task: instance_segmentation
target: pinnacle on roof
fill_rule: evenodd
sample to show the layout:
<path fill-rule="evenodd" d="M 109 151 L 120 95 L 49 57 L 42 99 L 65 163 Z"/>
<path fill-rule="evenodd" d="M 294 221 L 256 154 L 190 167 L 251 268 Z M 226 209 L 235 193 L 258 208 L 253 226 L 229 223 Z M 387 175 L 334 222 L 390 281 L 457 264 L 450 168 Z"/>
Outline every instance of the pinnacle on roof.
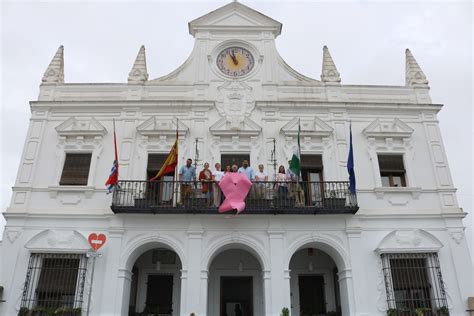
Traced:
<path fill-rule="evenodd" d="M 429 83 L 425 75 L 420 67 L 408 47 L 405 52 L 406 59 L 405 80 L 405 85 L 413 87 L 429 87 L 428 83 Z"/>
<path fill-rule="evenodd" d="M 53 84 L 64 83 L 64 47 L 61 45 L 58 49 L 55 55 L 51 61 L 44 74 L 42 80 L 42 84 Z"/>
<path fill-rule="evenodd" d="M 324 46 L 323 49 L 323 62 L 322 67 L 321 80 L 325 83 L 336 84 L 340 84 L 341 80 L 340 75 L 331 56 L 327 47 L 328 46 Z"/>
<path fill-rule="evenodd" d="M 128 77 L 128 83 L 136 84 L 139 83 L 143 83 L 147 81 L 148 80 L 148 76 L 146 62 L 145 48 L 143 44 L 138 53 L 134 63 Z"/>

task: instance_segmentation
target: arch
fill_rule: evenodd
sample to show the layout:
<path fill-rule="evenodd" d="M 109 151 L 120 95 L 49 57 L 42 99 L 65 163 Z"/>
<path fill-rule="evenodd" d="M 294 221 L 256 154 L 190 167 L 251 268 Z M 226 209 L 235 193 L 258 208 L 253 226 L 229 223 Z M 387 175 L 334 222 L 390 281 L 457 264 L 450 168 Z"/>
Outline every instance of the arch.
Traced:
<path fill-rule="evenodd" d="M 204 254 L 201 262 L 201 266 L 203 271 L 208 271 L 211 264 L 214 259 L 221 253 L 226 250 L 233 249 L 242 249 L 247 251 L 251 253 L 257 260 L 260 263 L 262 271 L 270 270 L 270 266 L 268 256 L 263 248 L 257 244 L 251 239 L 246 237 L 240 236 L 229 236 L 218 240 L 209 246 Z"/>
<path fill-rule="evenodd" d="M 162 236 L 158 234 L 150 235 L 152 234 L 144 234 L 135 237 L 130 241 L 128 246 L 122 254 L 120 261 L 120 269 L 124 269 L 128 271 L 132 270 L 133 265 L 139 257 L 141 255 L 147 251 L 159 247 L 171 250 L 175 252 L 178 256 L 181 262 L 182 270 L 186 270 L 187 264 L 185 253 L 178 241 L 174 239 L 167 236 Z"/>
<path fill-rule="evenodd" d="M 289 268 L 290 262 L 294 254 L 299 250 L 307 247 L 312 246 L 325 252 L 334 260 L 339 271 L 345 271 L 351 269 L 350 258 L 344 246 L 334 239 L 328 236 L 320 235 L 308 235 L 294 241 L 288 248 L 288 251 L 285 260 L 285 267 Z"/>

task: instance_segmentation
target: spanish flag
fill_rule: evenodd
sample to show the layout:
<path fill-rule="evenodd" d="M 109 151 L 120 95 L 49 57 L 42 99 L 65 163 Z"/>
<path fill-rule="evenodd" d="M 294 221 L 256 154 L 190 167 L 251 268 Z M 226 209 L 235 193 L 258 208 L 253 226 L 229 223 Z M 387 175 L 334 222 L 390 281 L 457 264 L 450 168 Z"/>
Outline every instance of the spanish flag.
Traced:
<path fill-rule="evenodd" d="M 174 144 L 172 148 L 163 165 L 155 177 L 151 178 L 150 181 L 154 181 L 163 176 L 174 171 L 177 165 L 178 159 L 178 128 L 176 131 L 176 139 Z"/>

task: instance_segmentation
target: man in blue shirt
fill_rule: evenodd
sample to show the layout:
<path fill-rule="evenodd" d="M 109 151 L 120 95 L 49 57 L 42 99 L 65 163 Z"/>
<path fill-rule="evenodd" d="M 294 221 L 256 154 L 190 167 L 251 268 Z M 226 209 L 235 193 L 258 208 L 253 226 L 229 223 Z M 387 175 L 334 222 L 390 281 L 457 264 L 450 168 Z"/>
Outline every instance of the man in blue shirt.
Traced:
<path fill-rule="evenodd" d="M 249 166 L 248 160 L 244 160 L 241 167 L 238 169 L 238 173 L 242 173 L 245 174 L 250 181 L 253 181 L 254 179 L 255 178 L 253 169 Z"/>
<path fill-rule="evenodd" d="M 196 171 L 194 167 L 193 165 L 192 167 L 192 160 L 193 159 L 189 158 L 186 161 L 186 165 L 181 167 L 178 174 L 179 176 L 180 186 L 181 200 L 181 204 L 183 204 L 185 200 L 186 199 L 190 197 L 192 193 L 192 184 L 196 179 Z"/>

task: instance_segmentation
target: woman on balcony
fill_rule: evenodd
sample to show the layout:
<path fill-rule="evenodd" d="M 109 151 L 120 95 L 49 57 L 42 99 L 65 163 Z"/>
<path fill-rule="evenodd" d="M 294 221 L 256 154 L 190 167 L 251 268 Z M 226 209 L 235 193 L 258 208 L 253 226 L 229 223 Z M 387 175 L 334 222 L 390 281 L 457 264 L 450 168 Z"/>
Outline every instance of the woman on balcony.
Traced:
<path fill-rule="evenodd" d="M 277 195 L 279 199 L 286 199 L 288 192 L 288 183 L 289 179 L 287 174 L 283 165 L 280 165 L 279 168 L 278 172 L 276 175 L 275 181 L 276 181 L 275 186 L 276 192 L 277 190 Z"/>
<path fill-rule="evenodd" d="M 209 168 L 209 163 L 206 162 L 204 165 L 204 169 L 199 173 L 199 181 L 201 181 L 202 185 L 202 192 L 208 206 L 212 205 L 211 204 L 212 183 L 212 173 L 210 169 Z"/>

